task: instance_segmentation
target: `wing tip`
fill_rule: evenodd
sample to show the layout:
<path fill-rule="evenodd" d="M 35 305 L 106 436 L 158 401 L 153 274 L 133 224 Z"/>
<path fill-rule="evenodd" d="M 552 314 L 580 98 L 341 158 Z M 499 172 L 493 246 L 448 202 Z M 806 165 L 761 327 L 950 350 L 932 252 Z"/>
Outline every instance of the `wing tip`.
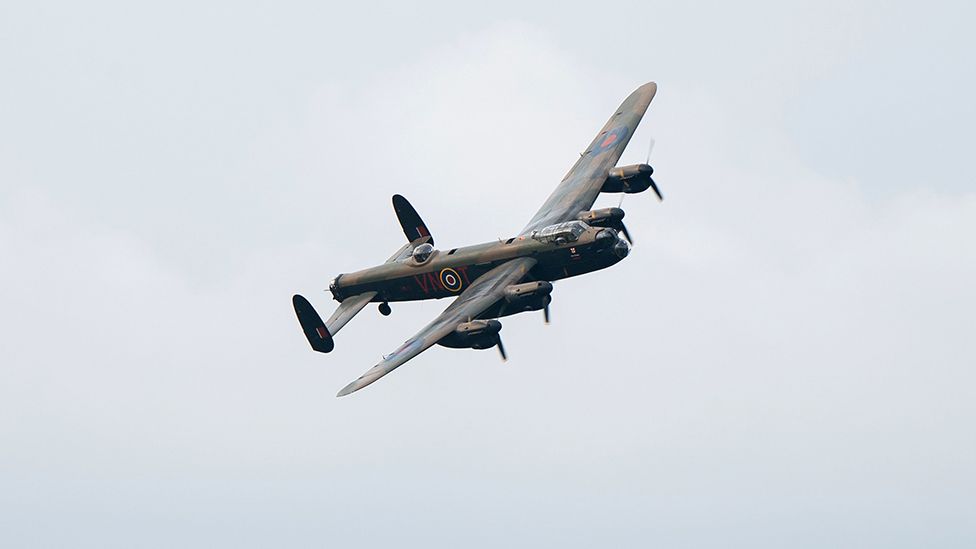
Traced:
<path fill-rule="evenodd" d="M 657 86 L 656 82 L 652 81 L 644 84 L 634 91 L 637 93 L 645 93 L 649 95 L 652 100 L 656 94 L 657 90 Z"/>
<path fill-rule="evenodd" d="M 337 393 L 336 397 L 343 397 L 359 390 L 371 384 L 389 372 L 385 372 L 377 374 L 376 369 L 378 367 L 375 367 L 347 385 Z"/>

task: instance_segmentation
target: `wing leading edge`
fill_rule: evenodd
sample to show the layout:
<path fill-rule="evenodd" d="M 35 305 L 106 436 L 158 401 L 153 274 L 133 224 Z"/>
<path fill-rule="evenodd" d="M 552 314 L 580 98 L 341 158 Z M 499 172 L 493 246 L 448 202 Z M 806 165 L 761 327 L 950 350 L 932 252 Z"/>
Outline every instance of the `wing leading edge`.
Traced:
<path fill-rule="evenodd" d="M 504 291 L 506 287 L 521 280 L 536 263 L 534 258 L 518 258 L 502 264 L 480 277 L 465 290 L 451 305 L 429 324 L 392 353 L 385 356 L 381 362 L 339 391 L 338 397 L 344 396 L 356 391 L 374 382 L 421 353 L 454 331 L 459 324 L 474 319 L 504 297 Z"/>
<path fill-rule="evenodd" d="M 632 136 L 657 90 L 656 83 L 652 82 L 643 85 L 629 95 L 611 117 L 568 173 L 521 233 L 525 234 L 553 224 L 575 219 L 579 212 L 589 210 L 597 198 L 611 168 L 615 166 Z"/>

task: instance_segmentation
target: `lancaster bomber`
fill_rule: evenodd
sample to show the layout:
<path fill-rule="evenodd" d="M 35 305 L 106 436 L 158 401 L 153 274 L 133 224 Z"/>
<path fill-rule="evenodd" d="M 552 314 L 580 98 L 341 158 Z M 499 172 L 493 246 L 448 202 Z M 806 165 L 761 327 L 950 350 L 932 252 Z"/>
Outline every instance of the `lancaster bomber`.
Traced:
<path fill-rule="evenodd" d="M 498 349 L 503 359 L 507 358 L 500 336 L 501 324 L 497 318 L 523 312 L 542 310 L 547 323 L 554 281 L 610 267 L 629 255 L 631 238 L 622 221 L 625 213 L 619 208 L 591 209 L 599 193 L 639 193 L 651 188 L 660 200 L 662 196 L 651 176 L 654 171 L 648 163 L 615 167 L 656 92 L 656 83 L 650 82 L 638 88 L 625 99 L 536 214 L 516 236 L 504 240 L 441 251 L 434 248 L 434 238 L 417 212 L 403 196 L 393 195 L 393 206 L 408 242 L 381 265 L 334 277 L 328 288 L 340 305 L 325 323 L 306 298 L 295 294 L 292 303 L 304 333 L 313 350 L 327 354 L 334 349 L 334 335 L 370 302 L 379 303 L 380 314 L 390 315 L 390 302 L 457 297 L 434 321 L 336 394 L 342 397 L 369 385 L 435 344 L 453 348 Z"/>

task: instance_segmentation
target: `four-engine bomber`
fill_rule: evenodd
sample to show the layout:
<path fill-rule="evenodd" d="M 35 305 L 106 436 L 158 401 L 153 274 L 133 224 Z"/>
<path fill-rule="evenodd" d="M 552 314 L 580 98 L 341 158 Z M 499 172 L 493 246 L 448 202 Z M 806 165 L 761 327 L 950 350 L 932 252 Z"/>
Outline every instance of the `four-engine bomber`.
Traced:
<path fill-rule="evenodd" d="M 450 306 L 419 333 L 339 392 L 340 397 L 365 387 L 433 345 L 457 348 L 487 349 L 497 347 L 503 359 L 507 357 L 500 337 L 502 326 L 498 318 L 522 312 L 542 310 L 547 323 L 554 281 L 606 268 L 627 257 L 632 239 L 623 223 L 624 213 L 620 208 L 590 209 L 600 193 L 639 193 L 649 189 L 662 199 L 649 164 L 614 167 L 656 92 L 656 84 L 648 83 L 635 90 L 619 107 L 530 222 L 520 233 L 506 240 L 444 250 L 435 249 L 433 236 L 413 206 L 402 195 L 393 196 L 393 206 L 408 242 L 381 265 L 336 276 L 328 287 L 340 306 L 325 323 L 306 299 L 298 294 L 293 297 L 293 305 L 305 335 L 314 350 L 326 353 L 334 348 L 333 336 L 370 302 L 377 302 L 383 316 L 392 313 L 389 303 L 455 297 Z"/>

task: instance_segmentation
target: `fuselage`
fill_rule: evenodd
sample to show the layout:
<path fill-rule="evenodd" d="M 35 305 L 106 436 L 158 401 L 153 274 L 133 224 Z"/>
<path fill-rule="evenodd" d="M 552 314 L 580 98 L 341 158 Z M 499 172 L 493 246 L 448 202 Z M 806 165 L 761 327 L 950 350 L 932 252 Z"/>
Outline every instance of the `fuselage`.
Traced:
<path fill-rule="evenodd" d="M 423 260 L 410 254 L 379 266 L 337 276 L 329 286 L 335 299 L 341 301 L 347 297 L 373 291 L 378 292 L 372 301 L 383 302 L 408 301 L 444 298 L 458 295 L 474 281 L 495 267 L 514 258 L 531 257 L 538 260 L 526 279 L 540 281 L 552 281 L 579 275 L 609 267 L 626 257 L 629 248 L 614 229 L 589 226 L 577 221 L 560 225 L 570 227 L 561 231 L 523 235 L 506 240 L 456 248 L 445 251 L 434 250 Z"/>

